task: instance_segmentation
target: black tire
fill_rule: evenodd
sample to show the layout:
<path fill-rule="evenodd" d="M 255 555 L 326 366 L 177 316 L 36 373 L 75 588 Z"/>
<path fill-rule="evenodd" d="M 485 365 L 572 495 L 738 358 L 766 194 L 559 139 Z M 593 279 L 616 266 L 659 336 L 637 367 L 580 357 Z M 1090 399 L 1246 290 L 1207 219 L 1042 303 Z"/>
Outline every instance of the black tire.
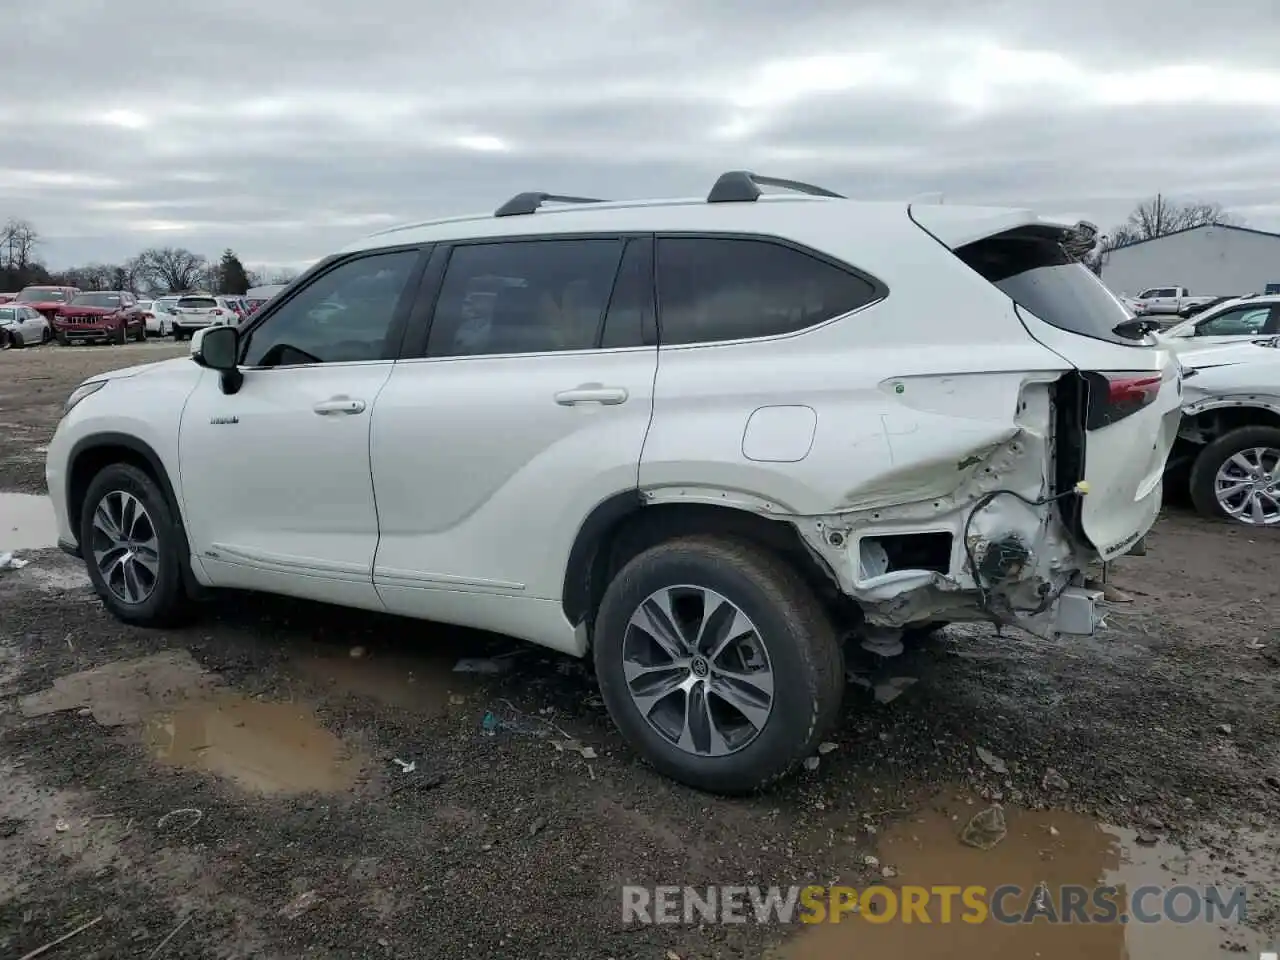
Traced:
<path fill-rule="evenodd" d="M 22 335 L 16 331 L 11 331 L 9 334 L 9 344 L 12 349 L 21 349 L 25 347 L 25 341 Z"/>
<path fill-rule="evenodd" d="M 118 330 L 109 342 L 113 342 L 118 345 L 123 345 L 127 343 L 128 337 L 127 324 L 122 323 Z"/>
<path fill-rule="evenodd" d="M 188 562 L 186 539 L 179 522 L 177 512 L 157 483 L 145 472 L 130 464 L 116 463 L 103 468 L 92 480 L 87 490 L 79 522 L 79 541 L 90 579 L 108 611 L 121 621 L 139 626 L 156 627 L 171 626 L 185 621 L 191 613 L 192 605 L 184 587 L 183 565 Z M 103 499 L 113 492 L 128 493 L 137 499 L 152 519 L 158 545 L 159 571 L 153 591 L 142 603 L 130 604 L 117 597 L 107 585 L 93 558 L 94 514 Z"/>
<path fill-rule="evenodd" d="M 1231 517 L 1218 502 L 1214 487 L 1216 474 L 1221 466 L 1233 455 L 1243 450 L 1255 447 L 1269 447 L 1280 450 L 1280 428 L 1265 426 L 1249 426 L 1230 431 L 1208 444 L 1196 458 L 1190 472 L 1189 489 L 1192 501 L 1197 511 L 1203 516 L 1240 522 Z"/>
<path fill-rule="evenodd" d="M 144 342 L 146 339 L 146 329 L 145 324 L 141 324 L 135 333 L 133 338 L 135 342 Z"/>
<path fill-rule="evenodd" d="M 52 338 L 52 330 L 47 327 L 41 331 L 41 344 L 43 345 L 49 343 Z"/>
<path fill-rule="evenodd" d="M 787 562 L 750 542 L 707 536 L 673 540 L 652 547 L 630 561 L 609 584 L 594 624 L 594 660 L 601 693 L 615 723 L 631 745 L 661 773 L 697 789 L 729 796 L 756 792 L 788 774 L 811 754 L 838 718 L 845 684 L 843 650 L 835 629 L 815 594 Z M 736 752 L 717 757 L 695 756 L 682 750 L 651 726 L 632 699 L 623 670 L 623 642 L 629 620 L 644 600 L 657 590 L 675 585 L 705 586 L 731 601 L 755 624 L 774 671 L 774 698 L 770 714 L 756 738 Z"/>
<path fill-rule="evenodd" d="M 67 337 L 64 333 L 57 333 L 55 336 L 57 343 L 61 346 L 70 346 L 69 341 Z"/>
<path fill-rule="evenodd" d="M 11 345 L 10 336 L 8 331 L 0 329 L 0 351 L 10 349 Z"/>
<path fill-rule="evenodd" d="M 175 325 L 173 328 L 173 335 L 175 342 L 183 341 L 186 337 L 185 332 L 179 327 Z"/>

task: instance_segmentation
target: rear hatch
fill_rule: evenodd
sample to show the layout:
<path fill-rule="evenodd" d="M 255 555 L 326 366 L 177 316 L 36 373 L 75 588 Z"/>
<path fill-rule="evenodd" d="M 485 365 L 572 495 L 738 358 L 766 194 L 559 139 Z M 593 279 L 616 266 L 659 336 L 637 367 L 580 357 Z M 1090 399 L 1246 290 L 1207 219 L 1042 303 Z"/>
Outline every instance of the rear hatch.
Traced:
<path fill-rule="evenodd" d="M 1117 334 L 1116 326 L 1134 318 L 1090 270 L 1067 254 L 1061 244 L 1070 237 L 1072 225 L 1045 222 L 1029 212 L 912 205 L 909 213 L 915 222 L 1014 302 L 1017 314 L 1030 335 L 1063 358 L 1077 373 L 1065 376 L 1057 388 L 1056 488 L 1064 491 L 1083 479 L 1087 484 L 1087 496 L 1060 500 L 1064 523 L 1107 560 L 1124 554 L 1148 531 L 1160 510 L 1164 467 L 1177 435 L 1182 395 L 1181 367 L 1173 353 L 1149 335 Z"/>
<path fill-rule="evenodd" d="M 191 296 L 180 298 L 175 305 L 175 321 L 184 327 L 199 327 L 227 322 L 229 311 L 220 307 L 215 297 Z"/>

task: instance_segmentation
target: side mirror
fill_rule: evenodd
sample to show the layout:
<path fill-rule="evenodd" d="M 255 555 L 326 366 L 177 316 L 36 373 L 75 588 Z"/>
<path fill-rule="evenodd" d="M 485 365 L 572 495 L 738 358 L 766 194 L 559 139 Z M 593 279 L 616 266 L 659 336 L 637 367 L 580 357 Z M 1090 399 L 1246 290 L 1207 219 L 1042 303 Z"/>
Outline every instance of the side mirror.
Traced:
<path fill-rule="evenodd" d="M 195 332 L 192 338 L 190 351 L 192 359 L 198 365 L 221 373 L 221 388 L 225 394 L 235 394 L 243 383 L 243 376 L 238 367 L 240 331 L 236 326 L 219 325 L 204 328 Z"/>

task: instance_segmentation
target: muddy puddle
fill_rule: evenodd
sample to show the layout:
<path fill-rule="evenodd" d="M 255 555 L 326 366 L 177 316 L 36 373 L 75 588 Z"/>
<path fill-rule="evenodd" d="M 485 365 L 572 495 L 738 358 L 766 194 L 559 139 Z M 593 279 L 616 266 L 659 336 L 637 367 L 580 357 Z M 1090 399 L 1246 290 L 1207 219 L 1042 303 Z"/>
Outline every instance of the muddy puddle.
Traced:
<path fill-rule="evenodd" d="M 314 712 L 301 703 L 250 699 L 226 688 L 216 676 L 207 672 L 185 651 L 169 651 L 133 660 L 121 661 L 58 678 L 49 689 L 21 698 L 18 706 L 25 717 L 36 717 L 72 710 L 105 726 L 137 729 L 148 751 L 159 763 L 205 772 L 229 780 L 249 792 L 273 794 L 344 790 L 353 784 L 363 765 L 360 757 L 320 723 Z"/>
<path fill-rule="evenodd" d="M 51 500 L 46 496 L 10 493 L 0 493 L 0 553 L 22 550 L 42 549 L 57 546 L 57 530 Z"/>
<path fill-rule="evenodd" d="M 859 957 L 953 958 L 958 957 L 1117 960 L 1199 960 L 1257 955 L 1272 944 L 1265 934 L 1221 910 L 1211 923 L 1202 916 L 1180 923 L 1169 916 L 1187 918 L 1196 897 L 1203 908 L 1208 887 L 1217 886 L 1223 905 L 1229 905 L 1234 890 L 1247 886 L 1246 918 L 1274 923 L 1278 904 L 1274 892 L 1280 884 L 1280 834 L 1236 836 L 1228 847 L 1230 857 L 1199 849 L 1189 852 L 1168 843 L 1140 844 L 1132 831 L 1108 827 L 1080 815 L 1062 812 L 1031 812 L 1005 807 L 1008 835 L 989 851 L 960 844 L 958 834 L 980 806 L 954 800 L 936 804 L 887 830 L 877 852 L 880 871 L 887 867 L 889 878 L 875 881 L 894 892 L 898 906 L 895 917 L 877 922 L 849 912 L 837 923 L 816 924 L 794 937 L 773 955 L 778 960 L 832 960 Z M 991 894 L 1005 885 L 1019 888 L 999 899 L 1002 918 L 1021 920 L 1047 909 L 1068 917 L 1066 887 L 1083 888 L 1091 899 L 1082 908 L 1094 922 L 999 922 Z M 967 922 L 963 888 L 985 887 L 989 915 L 980 922 Z M 908 923 L 901 908 L 911 888 L 920 888 L 926 923 L 918 911 Z M 933 891 L 938 887 L 954 887 L 951 922 L 942 922 L 942 894 Z M 1128 922 L 1101 922 L 1107 911 L 1092 900 L 1095 895 L 1109 897 L 1117 917 L 1129 917 Z M 885 899 L 872 899 L 875 914 L 886 913 Z M 1102 886 L 1116 887 L 1114 893 L 1099 895 L 1093 891 Z M 1195 891 L 1170 895 L 1175 886 Z"/>
<path fill-rule="evenodd" d="M 192 703 L 174 711 L 148 717 L 144 737 L 148 750 L 162 763 L 208 772 L 232 781 L 248 791 L 264 794 L 282 794 L 315 791 L 338 791 L 351 787 L 362 766 L 340 739 L 319 724 L 313 712 L 299 704 L 252 700 L 226 693 L 210 702 Z"/>

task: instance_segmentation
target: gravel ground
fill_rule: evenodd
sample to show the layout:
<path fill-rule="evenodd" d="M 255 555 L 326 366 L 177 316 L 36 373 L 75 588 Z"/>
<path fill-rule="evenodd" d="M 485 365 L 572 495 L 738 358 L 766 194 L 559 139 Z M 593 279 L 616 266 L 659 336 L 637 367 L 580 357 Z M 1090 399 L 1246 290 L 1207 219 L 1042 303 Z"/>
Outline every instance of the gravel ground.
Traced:
<path fill-rule="evenodd" d="M 52 550 L 24 554 L 30 566 L 0 575 L 0 957 L 19 957 L 100 916 L 100 921 L 43 956 L 97 958 L 756 957 L 781 944 L 782 956 L 848 956 L 849 947 L 804 951 L 808 933 L 759 924 L 646 926 L 621 924 L 621 884 L 869 882 L 878 841 L 942 799 L 1001 800 L 1012 811 L 1051 811 L 1138 831 L 1168 857 L 1157 874 L 1185 849 L 1235 881 L 1280 886 L 1280 786 L 1280 640 L 1273 586 L 1280 550 L 1276 531 L 1247 531 L 1170 510 L 1149 538 L 1149 556 L 1118 562 L 1111 576 L 1134 600 L 1113 605 L 1108 632 L 1089 642 L 1053 643 L 959 627 L 889 664 L 889 674 L 917 680 L 888 704 L 851 682 L 843 721 L 817 766 L 763 797 L 729 802 L 684 789 L 646 769 L 620 742 L 581 663 L 487 635 L 261 596 L 224 596 L 193 627 L 160 633 L 129 628 L 106 616 L 74 561 Z M 67 393 L 90 373 L 182 353 L 184 347 L 153 343 L 122 347 L 42 348 L 0 354 L 0 491 L 43 493 L 42 456 Z M 1249 927 L 1214 935 L 1217 950 L 1280 936 L 1280 902 L 1263 890 L 1250 900 Z M 507 674 L 486 676 L 451 672 L 456 657 L 511 653 Z M 1078 955 L 1060 946 L 1043 957 Z M 87 680 L 70 675 L 107 667 Z"/>

